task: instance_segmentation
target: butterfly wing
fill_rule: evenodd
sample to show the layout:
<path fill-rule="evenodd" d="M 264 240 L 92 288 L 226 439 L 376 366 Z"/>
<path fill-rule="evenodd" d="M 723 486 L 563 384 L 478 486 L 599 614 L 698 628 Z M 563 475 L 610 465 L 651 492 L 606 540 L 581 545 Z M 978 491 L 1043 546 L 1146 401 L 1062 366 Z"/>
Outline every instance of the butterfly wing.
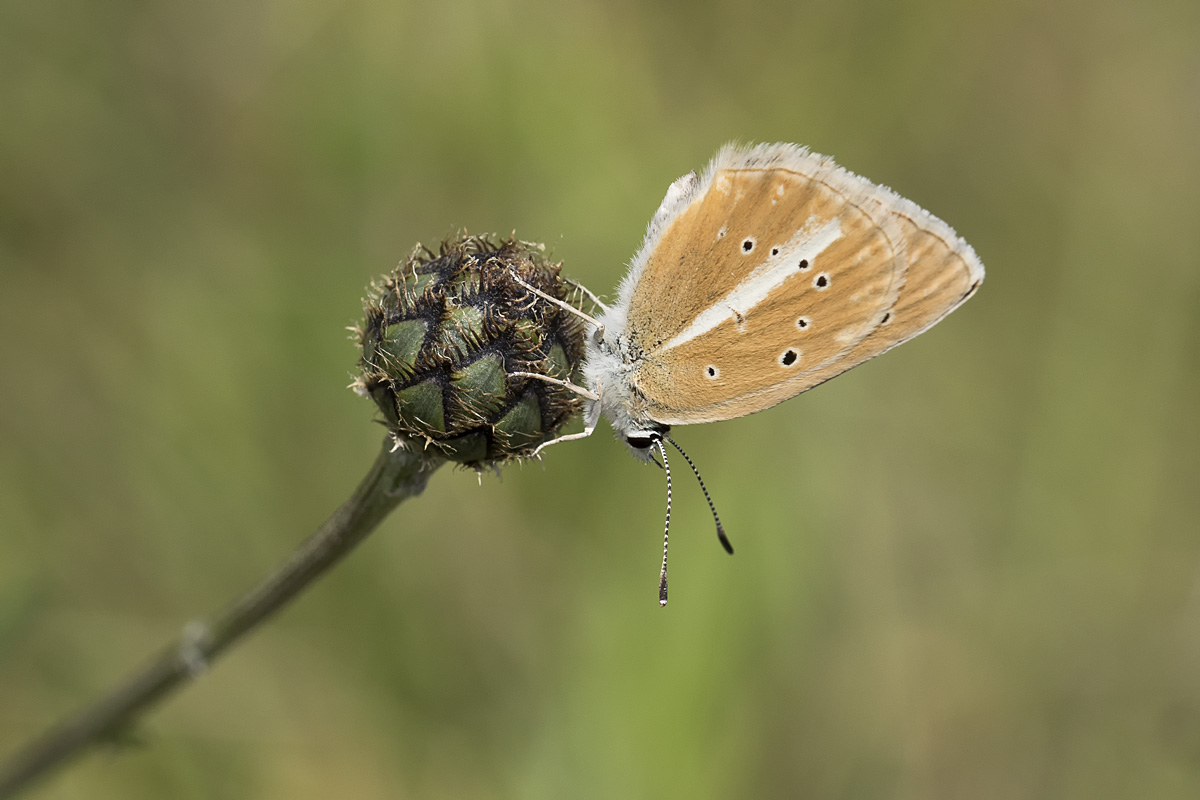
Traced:
<path fill-rule="evenodd" d="M 906 235 L 908 266 L 905 283 L 894 307 L 871 333 L 841 358 L 806 377 L 807 384 L 800 391 L 813 387 L 916 336 L 931 327 L 972 296 L 984 280 L 984 268 L 971 247 L 954 233 L 945 223 L 912 204 L 906 203 L 911 207 L 900 216 Z"/>
<path fill-rule="evenodd" d="M 763 410 L 818 384 L 922 332 L 963 302 L 981 282 L 984 270 L 971 249 L 946 224 L 894 193 L 837 167 L 831 160 L 793 145 L 762 145 L 749 149 L 725 148 L 698 179 L 690 175 L 673 184 L 620 291 L 626 337 L 634 357 L 633 388 L 649 418 L 669 425 L 728 419 Z"/>
<path fill-rule="evenodd" d="M 723 420 L 769 408 L 919 333 L 960 303 L 983 276 L 983 265 L 947 225 L 892 192 L 836 167 L 833 161 L 792 145 L 761 145 L 749 150 L 725 148 L 698 179 L 687 175 L 671 187 L 624 282 L 617 307 L 635 365 L 631 384 L 643 415 L 668 425 Z"/>

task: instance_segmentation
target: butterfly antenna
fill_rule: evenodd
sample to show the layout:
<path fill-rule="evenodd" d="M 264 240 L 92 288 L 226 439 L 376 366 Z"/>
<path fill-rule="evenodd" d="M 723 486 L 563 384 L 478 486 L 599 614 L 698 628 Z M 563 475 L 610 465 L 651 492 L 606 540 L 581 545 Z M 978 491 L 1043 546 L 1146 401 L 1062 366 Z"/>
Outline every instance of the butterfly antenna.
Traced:
<path fill-rule="evenodd" d="M 718 537 L 726 552 L 732 555 L 734 551 L 730 541 L 727 537 L 714 505 L 703 480 L 695 464 L 681 447 L 672 439 L 668 436 L 664 436 L 664 438 L 675 447 L 685 459 L 691 468 L 698 482 L 710 509 L 715 522 Z"/>
<path fill-rule="evenodd" d="M 662 565 L 660 575 L 659 597 L 660 607 L 667 605 L 668 593 L 667 562 L 671 508 L 672 485 L 669 464 L 664 446 L 660 438 L 656 441 L 663 460 L 663 466 L 666 473 L 667 483 L 667 496 Z"/>

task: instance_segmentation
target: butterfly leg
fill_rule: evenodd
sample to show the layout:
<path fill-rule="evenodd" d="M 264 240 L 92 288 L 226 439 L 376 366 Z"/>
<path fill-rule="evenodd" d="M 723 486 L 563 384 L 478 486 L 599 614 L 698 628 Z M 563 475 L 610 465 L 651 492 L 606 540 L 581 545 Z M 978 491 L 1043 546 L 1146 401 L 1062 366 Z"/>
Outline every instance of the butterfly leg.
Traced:
<path fill-rule="evenodd" d="M 583 387 L 566 380 L 559 379 L 537 373 L 515 371 L 508 374 L 513 376 L 533 378 L 538 380 L 565 388 L 591 401 L 598 401 L 599 398 L 597 394 Z"/>
<path fill-rule="evenodd" d="M 563 301 L 551 296 L 531 285 L 522 279 L 514 272 L 509 272 L 512 279 L 529 291 L 545 300 L 582 319 L 593 326 L 599 331 L 603 332 L 603 326 L 593 317 Z"/>
<path fill-rule="evenodd" d="M 577 433 L 564 435 L 543 443 L 532 452 L 531 457 L 538 457 L 545 448 L 558 443 L 583 439 L 591 436 L 598 425 L 601 414 L 601 405 L 594 401 L 589 403 L 585 415 L 585 427 L 583 431 Z"/>

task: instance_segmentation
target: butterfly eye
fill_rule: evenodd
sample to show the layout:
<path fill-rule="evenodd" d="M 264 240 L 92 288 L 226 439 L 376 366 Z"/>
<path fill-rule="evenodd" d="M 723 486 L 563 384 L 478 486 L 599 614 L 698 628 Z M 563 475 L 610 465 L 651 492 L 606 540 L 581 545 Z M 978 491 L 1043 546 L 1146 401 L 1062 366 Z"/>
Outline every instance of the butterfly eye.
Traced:
<path fill-rule="evenodd" d="M 637 449 L 648 449 L 656 443 L 657 439 L 647 435 L 634 435 L 626 437 L 625 442 L 631 447 Z"/>

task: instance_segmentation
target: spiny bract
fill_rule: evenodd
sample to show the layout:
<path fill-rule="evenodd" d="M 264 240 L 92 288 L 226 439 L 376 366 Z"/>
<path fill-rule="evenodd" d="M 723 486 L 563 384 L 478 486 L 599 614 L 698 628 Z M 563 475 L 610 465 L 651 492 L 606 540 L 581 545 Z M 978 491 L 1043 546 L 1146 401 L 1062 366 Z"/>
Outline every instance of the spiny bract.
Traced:
<path fill-rule="evenodd" d="M 570 381 L 584 355 L 583 326 L 578 317 L 537 296 L 513 277 L 565 302 L 569 296 L 558 266 L 546 260 L 542 246 L 508 238 L 463 236 L 445 240 L 437 254 L 421 246 L 391 274 L 372 286 L 365 304 L 365 321 L 358 332 L 362 349 L 361 372 L 354 388 L 374 399 L 399 445 L 435 449 L 449 459 L 477 468 L 528 455 L 540 444 L 554 437 L 580 409 L 579 397 L 568 388 L 512 373 L 527 372 Z"/>

